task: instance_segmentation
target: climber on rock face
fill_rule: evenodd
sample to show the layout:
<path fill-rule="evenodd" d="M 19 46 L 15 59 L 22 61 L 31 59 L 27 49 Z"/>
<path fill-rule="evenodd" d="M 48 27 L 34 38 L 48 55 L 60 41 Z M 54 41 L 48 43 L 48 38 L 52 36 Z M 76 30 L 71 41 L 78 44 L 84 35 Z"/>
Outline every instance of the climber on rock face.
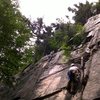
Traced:
<path fill-rule="evenodd" d="M 73 87 L 74 89 L 73 85 L 77 82 L 80 82 L 81 74 L 80 68 L 73 63 L 72 63 L 69 69 L 67 74 L 68 76 L 69 81 L 67 86 L 67 90 L 71 92 L 69 93 L 73 93 L 74 91 Z M 72 85 L 72 83 L 73 83 L 73 84 Z"/>
<path fill-rule="evenodd" d="M 77 77 L 78 79 L 80 76 L 80 68 L 78 67 L 73 63 L 72 63 L 68 71 L 68 77 L 70 81 L 75 81 Z"/>

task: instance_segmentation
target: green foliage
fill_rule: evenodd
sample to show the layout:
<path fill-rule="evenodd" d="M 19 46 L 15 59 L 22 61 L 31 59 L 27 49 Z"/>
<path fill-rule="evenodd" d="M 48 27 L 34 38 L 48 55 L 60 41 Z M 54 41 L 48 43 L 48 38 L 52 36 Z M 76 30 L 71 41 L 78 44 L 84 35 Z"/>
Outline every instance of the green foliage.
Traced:
<path fill-rule="evenodd" d="M 76 47 L 80 45 L 84 39 L 84 34 L 80 33 L 79 33 L 75 35 L 73 39 L 73 45 Z"/>
<path fill-rule="evenodd" d="M 75 14 L 73 17 L 73 18 L 75 21 L 75 23 L 80 23 L 84 25 L 88 19 L 89 18 L 92 16 L 93 16 L 100 13 L 100 0 L 99 1 L 94 4 L 95 3 L 89 3 L 87 0 L 85 4 L 81 3 L 77 4 L 79 5 L 75 4 L 74 7 L 74 8 L 69 7 L 68 10 L 72 12 L 72 13 L 76 13 Z M 87 13 L 86 14 L 86 12 L 87 12 Z"/>
<path fill-rule="evenodd" d="M 49 43 L 51 49 L 55 51 L 56 51 L 61 48 L 61 47 L 63 43 L 67 43 L 68 38 L 67 40 L 68 37 L 66 33 L 63 31 L 65 31 L 64 27 L 60 26 L 62 27 L 54 32 L 54 36 L 50 38 Z"/>
<path fill-rule="evenodd" d="M 96 2 L 95 6 L 94 4 L 95 14 L 100 14 L 100 0 L 97 1 L 99 2 Z"/>
<path fill-rule="evenodd" d="M 43 48 L 41 44 L 41 46 L 39 45 L 37 45 L 36 44 L 34 53 L 33 58 L 33 62 L 35 63 L 41 59 L 42 56 L 43 58 L 44 54 L 43 56 L 45 48 Z"/>
<path fill-rule="evenodd" d="M 22 63 L 21 61 L 22 68 L 21 66 L 18 67 L 21 67 L 20 70 L 27 66 L 29 64 L 33 62 L 33 57 L 34 51 L 33 53 L 34 49 L 33 47 L 29 47 L 31 48 L 26 48 L 21 59 Z"/>
<path fill-rule="evenodd" d="M 71 49 L 71 47 L 70 46 L 66 46 L 66 44 L 63 44 L 60 49 L 63 50 L 64 50 L 64 54 L 67 58 L 70 57 Z"/>
<path fill-rule="evenodd" d="M 69 7 L 69 11 L 71 11 L 75 13 L 75 16 L 73 18 L 77 24 L 78 23 L 85 24 L 88 18 L 92 16 L 93 16 L 93 11 L 92 13 L 91 9 L 93 5 L 93 3 L 89 3 L 87 0 L 85 4 L 81 3 L 80 2 L 78 6 L 77 4 L 73 5 L 76 7 L 74 9 L 70 8 Z M 86 13 L 87 12 L 89 13 Z"/>
<path fill-rule="evenodd" d="M 74 47 L 76 47 L 81 44 L 81 43 L 84 39 L 84 32 L 82 28 L 83 28 L 83 26 L 79 24 L 74 24 L 73 27 L 75 31 L 75 33 L 71 39 L 70 40 L 68 44 L 73 48 Z"/>
<path fill-rule="evenodd" d="M 16 74 L 21 67 L 27 63 L 22 59 L 24 55 L 24 59 L 25 57 L 25 53 L 27 48 L 25 48 L 25 45 L 27 45 L 27 41 L 29 41 L 29 37 L 32 36 L 28 33 L 30 33 L 30 29 L 28 27 L 27 23 L 24 21 L 26 20 L 24 16 L 22 16 L 20 12 L 18 10 L 16 5 L 15 4 L 17 3 L 14 3 L 12 4 L 11 0 L 0 0 L 0 80 L 8 84 L 9 82 L 11 86 L 12 77 L 15 73 Z"/>
<path fill-rule="evenodd" d="M 61 23 L 60 28 L 56 31 L 54 32 L 54 36 L 49 40 L 49 44 L 52 49 L 52 50 L 57 51 L 59 49 L 64 50 L 65 51 L 65 55 L 68 56 L 69 56 L 70 53 L 72 49 L 76 46 L 80 45 L 83 39 L 83 34 L 79 33 L 81 34 L 76 34 L 82 31 L 83 26 L 79 24 L 74 24 L 70 23 L 64 24 L 66 23 Z"/>
<path fill-rule="evenodd" d="M 28 24 L 31 29 L 33 33 L 33 35 L 37 36 L 36 37 L 35 46 L 34 55 L 34 59 L 33 60 L 35 64 L 41 57 L 42 57 L 48 54 L 52 51 L 52 48 L 50 46 L 49 41 L 53 35 L 54 34 L 53 29 L 55 26 L 56 28 L 56 24 L 53 23 L 51 26 L 47 26 L 43 23 L 43 19 L 42 18 L 38 18 L 37 21 L 31 22 L 28 20 Z"/>
<path fill-rule="evenodd" d="M 59 24 L 52 23 L 50 26 L 46 26 L 43 22 L 43 19 L 42 18 L 38 18 L 37 21 L 31 22 L 28 20 L 29 26 L 31 29 L 33 33 L 33 35 L 37 36 L 36 37 L 36 40 L 34 48 L 35 48 L 34 53 L 33 60 L 35 64 L 41 57 L 42 57 L 48 54 L 52 51 L 53 51 L 57 52 L 59 48 L 60 49 L 64 50 L 66 55 L 68 55 L 73 47 L 79 45 L 82 40 L 83 39 L 79 39 L 80 36 L 78 34 L 77 38 L 75 35 L 82 30 L 82 25 L 80 24 L 73 24 L 69 22 L 67 23 L 60 22 Z M 73 40 L 74 35 L 75 37 Z M 76 43 L 73 42 L 77 41 L 76 42 Z M 71 39 L 71 43 L 70 41 Z"/>

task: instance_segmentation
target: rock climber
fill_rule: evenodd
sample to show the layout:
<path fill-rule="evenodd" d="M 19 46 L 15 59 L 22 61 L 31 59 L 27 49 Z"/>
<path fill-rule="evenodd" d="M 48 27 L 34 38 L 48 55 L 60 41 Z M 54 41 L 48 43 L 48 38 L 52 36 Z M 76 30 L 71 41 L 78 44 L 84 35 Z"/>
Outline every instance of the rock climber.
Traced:
<path fill-rule="evenodd" d="M 73 63 L 72 63 L 69 69 L 67 75 L 68 73 L 68 77 L 69 81 L 67 86 L 67 90 L 72 94 L 74 94 L 74 92 L 75 92 L 73 88 L 75 87 L 73 85 L 77 83 L 75 82 L 80 82 L 81 74 L 80 68 Z"/>

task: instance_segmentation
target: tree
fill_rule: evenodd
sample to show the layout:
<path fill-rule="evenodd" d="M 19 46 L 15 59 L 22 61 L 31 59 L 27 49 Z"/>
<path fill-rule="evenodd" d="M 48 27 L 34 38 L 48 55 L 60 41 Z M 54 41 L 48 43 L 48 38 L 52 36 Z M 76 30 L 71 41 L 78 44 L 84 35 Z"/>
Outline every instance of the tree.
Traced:
<path fill-rule="evenodd" d="M 95 14 L 100 14 L 100 0 L 97 0 L 99 1 L 95 3 L 97 4 L 94 5 L 95 10 Z"/>
<path fill-rule="evenodd" d="M 67 23 L 63 23 L 59 24 L 59 29 L 54 32 L 54 36 L 52 37 L 51 38 L 49 42 L 49 44 L 52 49 L 53 50 L 57 51 L 59 49 L 66 49 L 68 52 L 68 47 L 70 51 L 70 48 L 74 49 L 73 48 L 73 47 L 78 46 L 82 40 L 81 35 L 80 34 L 76 34 L 82 31 L 82 28 L 83 26 L 79 24 L 73 24 L 69 22 Z M 76 40 L 78 41 L 75 41 Z"/>
<path fill-rule="evenodd" d="M 34 62 L 36 62 L 42 57 L 50 53 L 51 51 L 50 45 L 48 44 L 49 40 L 53 35 L 54 34 L 53 29 L 54 28 L 56 27 L 57 29 L 57 25 L 53 23 L 52 25 L 48 26 L 47 26 L 43 23 L 43 19 L 41 18 L 37 18 L 37 21 L 30 22 L 30 20 L 27 20 L 29 26 L 32 31 L 34 37 L 35 35 L 36 39 L 34 47 L 35 47 L 34 54 Z"/>
<path fill-rule="evenodd" d="M 85 4 L 81 3 L 78 4 L 80 5 L 74 4 L 75 8 L 73 8 L 69 7 L 68 10 L 71 11 L 73 11 L 71 12 L 76 14 L 74 15 L 73 18 L 75 21 L 75 23 L 81 23 L 83 25 L 86 23 L 87 19 L 94 15 L 95 13 L 94 12 L 95 10 L 93 6 L 93 3 L 89 3 L 87 0 Z M 87 12 L 88 12 L 88 13 L 87 14 Z"/>
<path fill-rule="evenodd" d="M 17 8 L 16 2 L 10 2 L 13 0 L 0 0 L 0 79 L 1 81 L 10 85 L 11 85 L 12 77 L 13 75 L 17 73 L 19 69 L 23 67 L 25 64 L 26 66 L 26 62 L 23 60 L 26 58 L 22 56 L 25 56 L 25 52 L 27 48 L 24 47 L 27 45 L 27 40 L 28 42 L 31 35 L 31 32 L 26 22 L 25 21 L 26 18 L 23 16 L 21 14 Z"/>

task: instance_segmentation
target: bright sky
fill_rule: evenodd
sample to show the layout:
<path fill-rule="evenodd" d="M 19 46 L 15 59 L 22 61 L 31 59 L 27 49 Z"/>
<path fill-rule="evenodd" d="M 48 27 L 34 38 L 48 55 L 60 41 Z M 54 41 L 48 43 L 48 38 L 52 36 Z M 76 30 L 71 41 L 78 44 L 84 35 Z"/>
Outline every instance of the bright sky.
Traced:
<path fill-rule="evenodd" d="M 69 7 L 73 7 L 73 4 L 78 4 L 80 2 L 84 3 L 87 1 L 85 0 L 17 0 L 19 1 L 20 9 L 20 10 L 24 16 L 25 15 L 27 18 L 31 18 L 33 20 L 37 18 L 37 17 L 41 17 L 43 18 L 45 23 L 48 24 L 49 24 L 56 21 L 56 18 L 62 18 L 67 21 L 67 18 L 64 16 L 66 15 L 70 16 L 70 19 L 73 15 L 72 13 L 67 11 L 68 6 Z M 90 2 L 96 2 L 99 0 L 87 0 Z"/>

